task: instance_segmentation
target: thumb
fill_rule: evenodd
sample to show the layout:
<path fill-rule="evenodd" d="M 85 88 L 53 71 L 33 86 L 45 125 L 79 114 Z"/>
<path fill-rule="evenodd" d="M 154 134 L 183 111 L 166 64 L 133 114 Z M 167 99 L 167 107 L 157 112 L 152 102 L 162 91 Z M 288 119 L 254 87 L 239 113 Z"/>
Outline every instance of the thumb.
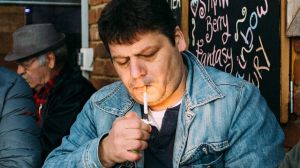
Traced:
<path fill-rule="evenodd" d="M 131 111 L 131 112 L 126 113 L 125 117 L 128 118 L 136 118 L 137 116 L 137 114 L 136 113 Z"/>

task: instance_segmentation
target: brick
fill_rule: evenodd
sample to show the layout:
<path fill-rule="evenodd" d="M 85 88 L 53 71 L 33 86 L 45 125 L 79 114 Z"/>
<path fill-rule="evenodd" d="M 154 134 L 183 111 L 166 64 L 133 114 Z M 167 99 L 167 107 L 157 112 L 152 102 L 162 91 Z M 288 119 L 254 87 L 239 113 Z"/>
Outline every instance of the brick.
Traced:
<path fill-rule="evenodd" d="M 114 77 L 118 77 L 118 75 L 115 70 L 113 65 L 110 59 L 96 59 L 94 62 L 94 69 L 92 73 L 92 75 L 97 76 L 101 76 Z"/>
<path fill-rule="evenodd" d="M 98 5 L 103 3 L 103 0 L 89 0 L 89 5 L 93 6 Z"/>
<path fill-rule="evenodd" d="M 94 8 L 96 9 L 91 9 L 89 12 L 89 24 L 96 24 L 97 23 L 100 16 L 100 14 L 102 10 L 102 8 Z"/>
<path fill-rule="evenodd" d="M 293 38 L 294 42 L 294 47 L 296 52 L 299 53 L 300 53 L 300 38 Z"/>
<path fill-rule="evenodd" d="M 20 14 L 24 14 L 25 12 L 24 10 L 25 8 L 21 6 L 2 6 L 1 4 L 0 9 L 0 13 L 1 15 L 5 13 L 9 13 L 13 14 L 17 13 Z"/>
<path fill-rule="evenodd" d="M 8 52 L 12 51 L 12 46 L 13 42 L 12 37 L 12 33 L 6 33 L 0 32 L 0 52 L 1 54 L 5 54 L 5 56 Z"/>
<path fill-rule="evenodd" d="M 299 117 L 300 115 L 300 88 L 295 88 L 294 95 L 294 111 Z"/>
<path fill-rule="evenodd" d="M 95 55 L 95 50 L 97 46 L 100 42 L 91 42 L 90 40 L 89 47 L 92 48 L 93 48 L 94 52 Z"/>
<path fill-rule="evenodd" d="M 25 16 L 24 7 L 20 6 L 8 6 L 2 5 L 4 6 L 0 6 L 0 65 L 10 69 L 14 71 L 16 71 L 17 65 L 13 62 L 8 62 L 4 61 L 4 57 L 12 50 L 13 41 L 12 43 L 12 33 L 16 30 L 21 27 L 25 24 Z"/>
<path fill-rule="evenodd" d="M 103 43 L 100 43 L 98 44 L 94 46 L 93 46 L 95 54 L 95 57 L 102 58 L 109 58 L 110 60 L 110 56 L 109 54 L 105 48 Z"/>
<path fill-rule="evenodd" d="M 103 3 L 108 3 L 112 0 L 103 0 Z"/>
<path fill-rule="evenodd" d="M 119 80 L 118 76 L 110 60 L 110 56 L 109 55 L 106 51 L 102 43 L 100 43 L 100 39 L 98 31 L 97 23 L 104 5 L 112 0 L 89 0 L 90 8 L 89 15 L 90 33 L 90 45 L 94 50 L 95 57 L 94 64 L 94 69 L 92 73 L 91 72 L 91 76 L 90 80 L 94 86 L 98 89 L 104 86 Z M 102 6 L 97 6 L 100 5 Z"/>
<path fill-rule="evenodd" d="M 4 56 L 5 58 L 6 54 L 0 54 L 0 66 L 4 67 L 16 72 L 17 68 L 17 64 L 14 62 L 8 62 L 4 60 Z"/>
<path fill-rule="evenodd" d="M 294 62 L 294 67 L 293 65 L 294 69 L 294 81 L 296 85 L 300 86 L 300 58 L 296 58 Z"/>
<path fill-rule="evenodd" d="M 117 78 L 111 78 L 103 77 L 99 77 L 91 76 L 90 80 L 93 85 L 96 89 L 99 89 L 106 85 L 110 84 L 118 80 Z"/>
<path fill-rule="evenodd" d="M 98 26 L 92 26 L 90 29 L 90 37 L 91 41 L 100 41 L 100 39 L 98 31 Z"/>
<path fill-rule="evenodd" d="M 0 32 L 13 32 L 24 25 L 25 25 L 25 19 L 24 15 L 16 14 L 11 14 L 5 13 L 7 14 L 0 14 Z M 13 19 L 13 23 L 12 21 Z"/>

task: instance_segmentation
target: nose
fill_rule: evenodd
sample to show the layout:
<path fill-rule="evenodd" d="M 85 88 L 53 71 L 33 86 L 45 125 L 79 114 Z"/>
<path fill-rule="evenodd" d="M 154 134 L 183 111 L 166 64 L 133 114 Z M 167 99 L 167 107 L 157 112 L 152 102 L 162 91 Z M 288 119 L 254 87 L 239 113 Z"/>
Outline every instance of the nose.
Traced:
<path fill-rule="evenodd" d="M 24 74 L 25 72 L 25 68 L 23 66 L 19 65 L 18 65 L 17 69 L 17 73 L 20 75 Z"/>
<path fill-rule="evenodd" d="M 142 62 L 137 59 L 132 59 L 130 62 L 130 70 L 132 78 L 136 79 L 140 77 L 145 75 L 146 73 L 146 68 L 144 64 Z"/>

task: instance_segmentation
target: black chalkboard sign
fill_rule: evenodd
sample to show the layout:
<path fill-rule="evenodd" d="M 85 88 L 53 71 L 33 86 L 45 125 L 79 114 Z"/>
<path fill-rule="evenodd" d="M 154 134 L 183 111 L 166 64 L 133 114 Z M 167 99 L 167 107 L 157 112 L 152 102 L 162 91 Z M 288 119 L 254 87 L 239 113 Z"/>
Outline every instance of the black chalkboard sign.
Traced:
<path fill-rule="evenodd" d="M 280 98 L 280 34 L 279 29 L 280 11 L 280 1 L 278 0 L 190 0 L 189 3 L 189 50 L 195 54 L 200 61 L 205 65 L 212 66 L 229 73 L 237 77 L 242 78 L 252 83 L 258 87 L 263 95 L 266 99 L 271 109 L 279 120 Z"/>
<path fill-rule="evenodd" d="M 181 24 L 182 6 L 181 0 L 166 0 L 170 6 L 171 9 L 176 20 L 179 26 Z"/>

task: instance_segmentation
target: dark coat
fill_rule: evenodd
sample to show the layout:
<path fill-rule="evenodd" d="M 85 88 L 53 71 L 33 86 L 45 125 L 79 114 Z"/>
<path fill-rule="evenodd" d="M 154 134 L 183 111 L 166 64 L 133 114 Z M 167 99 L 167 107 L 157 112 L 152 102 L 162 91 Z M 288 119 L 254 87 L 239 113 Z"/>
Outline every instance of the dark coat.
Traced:
<path fill-rule="evenodd" d="M 62 140 L 63 136 L 68 135 L 71 126 L 76 119 L 77 115 L 81 110 L 85 103 L 96 90 L 89 81 L 82 76 L 79 68 L 72 68 L 66 65 L 62 70 L 60 74 L 57 78 L 54 86 L 51 90 L 46 102 L 42 110 L 43 112 L 41 118 L 41 142 L 43 151 L 42 154 L 42 159 L 45 160 L 48 154 L 55 148 L 60 145 Z"/>
<path fill-rule="evenodd" d="M 32 91 L 29 86 L 23 78 L 15 73 L 6 69 L 0 67 L 0 167 L 21 168 L 33 168 L 41 166 L 41 147 L 39 141 L 39 130 L 36 122 L 33 117 L 35 110 L 34 102 L 32 95 Z"/>
<path fill-rule="evenodd" d="M 300 166 L 300 139 L 297 144 L 288 152 L 286 154 L 283 161 L 279 167 L 280 168 L 299 168 Z"/>

